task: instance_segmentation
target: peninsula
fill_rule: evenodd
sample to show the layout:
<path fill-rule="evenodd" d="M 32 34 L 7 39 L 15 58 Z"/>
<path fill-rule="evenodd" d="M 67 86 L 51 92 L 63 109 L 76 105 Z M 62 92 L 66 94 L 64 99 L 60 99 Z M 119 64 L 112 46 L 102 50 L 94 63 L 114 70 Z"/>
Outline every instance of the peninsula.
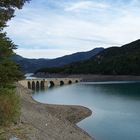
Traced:
<path fill-rule="evenodd" d="M 66 139 L 73 140 L 92 140 L 94 139 L 87 134 L 89 133 L 87 133 L 77 126 L 76 123 L 77 123 L 82 120 L 91 115 L 92 112 L 87 108 L 80 106 L 72 106 L 58 105 L 42 104 L 37 102 L 33 100 L 31 95 L 32 91 L 24 87 L 19 84 L 17 84 L 17 93 L 20 97 L 21 101 L 21 114 L 20 121 L 16 124 L 12 125 L 11 127 L 7 128 L 0 129 L 0 138 L 7 139 L 11 138 L 13 136 L 23 140 L 47 140 L 45 139 L 52 140 L 68 140 Z"/>

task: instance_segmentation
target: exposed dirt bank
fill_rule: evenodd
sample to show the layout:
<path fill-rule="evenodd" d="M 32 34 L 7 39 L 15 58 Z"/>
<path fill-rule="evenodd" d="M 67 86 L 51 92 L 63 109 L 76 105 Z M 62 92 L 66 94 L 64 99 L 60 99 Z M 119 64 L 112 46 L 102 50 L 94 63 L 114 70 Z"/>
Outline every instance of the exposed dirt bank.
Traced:
<path fill-rule="evenodd" d="M 79 106 L 75 106 L 55 105 L 48 105 L 39 103 L 33 100 L 31 96 L 31 91 L 19 85 L 17 85 L 17 93 L 20 95 L 21 99 L 21 106 L 22 106 L 21 110 L 21 114 L 20 123 L 17 124 L 9 127 L 10 128 L 0 128 L 0 140 L 4 138 L 7 140 L 9 140 L 9 137 L 13 136 L 17 136 L 18 137 L 22 140 L 94 140 L 87 133 L 78 127 L 77 128 L 76 123 L 87 117 L 91 115 L 91 111 L 88 109 L 84 107 Z"/>

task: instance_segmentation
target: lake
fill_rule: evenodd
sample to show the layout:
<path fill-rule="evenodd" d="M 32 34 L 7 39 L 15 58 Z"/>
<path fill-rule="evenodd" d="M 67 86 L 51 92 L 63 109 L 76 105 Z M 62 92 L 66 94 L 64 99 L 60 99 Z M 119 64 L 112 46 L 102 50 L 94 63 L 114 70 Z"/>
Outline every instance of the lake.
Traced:
<path fill-rule="evenodd" d="M 91 82 L 87 83 L 81 83 L 70 85 L 58 87 L 51 88 L 45 91 L 41 91 L 33 93 L 33 98 L 37 101 L 43 103 L 57 104 L 74 105 L 81 105 L 87 107 L 92 110 L 92 116 L 89 117 L 77 124 L 80 127 L 86 131 L 97 140 L 140 140 L 140 87 L 140 83 L 138 82 Z"/>

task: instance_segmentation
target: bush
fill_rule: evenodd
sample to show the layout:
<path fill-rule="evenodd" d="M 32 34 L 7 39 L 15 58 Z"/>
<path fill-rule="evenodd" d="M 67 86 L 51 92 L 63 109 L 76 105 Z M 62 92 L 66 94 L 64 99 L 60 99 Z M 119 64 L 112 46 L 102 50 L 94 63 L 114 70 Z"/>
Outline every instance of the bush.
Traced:
<path fill-rule="evenodd" d="M 19 120 L 20 112 L 20 104 L 19 100 L 20 101 L 18 96 L 16 95 L 15 90 L 15 89 L 4 88 L 0 88 L 0 125 L 2 126 L 9 125 L 9 124 L 17 122 L 18 118 Z"/>

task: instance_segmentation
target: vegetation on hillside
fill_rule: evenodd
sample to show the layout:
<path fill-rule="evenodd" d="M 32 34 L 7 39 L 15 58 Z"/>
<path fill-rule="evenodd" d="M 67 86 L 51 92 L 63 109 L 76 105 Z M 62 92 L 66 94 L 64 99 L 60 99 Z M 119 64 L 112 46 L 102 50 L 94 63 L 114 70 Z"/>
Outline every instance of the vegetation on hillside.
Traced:
<path fill-rule="evenodd" d="M 114 47 L 108 48 L 97 54 L 97 55 L 86 61 L 82 61 L 75 63 L 73 63 L 69 65 L 65 65 L 64 67 L 56 68 L 46 68 L 38 70 L 37 72 L 43 72 L 48 73 L 46 72 L 53 73 L 74 74 L 93 74 L 112 75 L 140 75 L 140 40 L 137 40 L 129 44 L 127 44 L 121 47 Z"/>
<path fill-rule="evenodd" d="M 19 100 L 16 94 L 15 95 L 15 90 L 13 86 L 14 82 L 23 77 L 22 73 L 21 73 L 17 64 L 11 61 L 11 57 L 14 53 L 13 50 L 16 49 L 16 45 L 8 38 L 6 34 L 3 30 L 7 25 L 6 26 L 7 21 L 14 17 L 14 13 L 17 8 L 20 9 L 21 9 L 25 2 L 30 0 L 1 0 L 0 3 L 0 125 L 5 125 L 10 123 L 14 121 L 18 118 L 19 110 Z"/>
<path fill-rule="evenodd" d="M 82 60 L 86 60 L 92 57 L 100 52 L 104 50 L 104 48 L 95 48 L 95 49 L 88 51 L 84 52 L 80 52 L 68 55 L 63 56 L 58 58 L 52 59 L 32 59 L 24 58 L 18 55 L 14 55 L 12 58 L 12 60 L 13 60 L 21 66 L 23 72 L 27 73 L 31 73 L 34 72 L 39 69 L 45 66 L 46 65 L 48 67 L 58 67 L 63 66 L 67 64 L 69 64 L 73 62 L 77 62 Z"/>

